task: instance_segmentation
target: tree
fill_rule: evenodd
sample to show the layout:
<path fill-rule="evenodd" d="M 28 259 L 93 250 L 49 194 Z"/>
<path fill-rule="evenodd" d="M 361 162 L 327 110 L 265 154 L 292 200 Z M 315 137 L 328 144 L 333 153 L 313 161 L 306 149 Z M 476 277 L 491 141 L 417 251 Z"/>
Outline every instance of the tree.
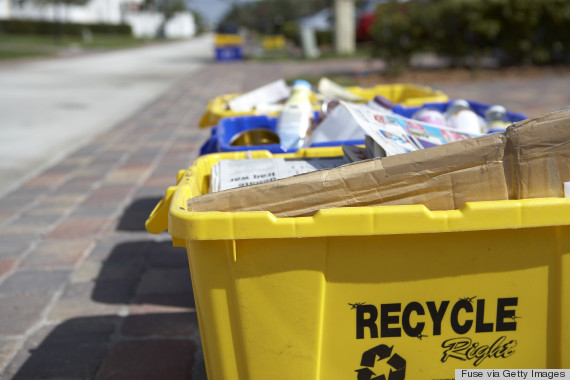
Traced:
<path fill-rule="evenodd" d="M 270 34 L 276 32 L 277 27 L 288 21 L 293 21 L 297 19 L 311 14 L 331 6 L 331 0 L 261 0 L 259 1 L 243 3 L 234 3 L 232 7 L 222 19 L 221 23 L 229 22 L 264 33 Z"/>

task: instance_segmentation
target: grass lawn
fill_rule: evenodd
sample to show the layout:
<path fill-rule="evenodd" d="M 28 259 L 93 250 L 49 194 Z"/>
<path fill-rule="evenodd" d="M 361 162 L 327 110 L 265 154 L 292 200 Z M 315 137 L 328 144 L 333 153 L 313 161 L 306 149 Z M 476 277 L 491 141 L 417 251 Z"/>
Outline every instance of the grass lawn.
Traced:
<path fill-rule="evenodd" d="M 139 46 L 158 41 L 152 40 L 138 39 L 133 37 L 121 35 L 95 34 L 89 39 L 84 40 L 80 37 L 68 36 L 61 36 L 58 38 L 52 35 L 10 35 L 0 34 L 0 60 L 7 60 L 28 58 L 56 56 L 64 53 L 70 50 L 105 50 L 116 49 Z"/>

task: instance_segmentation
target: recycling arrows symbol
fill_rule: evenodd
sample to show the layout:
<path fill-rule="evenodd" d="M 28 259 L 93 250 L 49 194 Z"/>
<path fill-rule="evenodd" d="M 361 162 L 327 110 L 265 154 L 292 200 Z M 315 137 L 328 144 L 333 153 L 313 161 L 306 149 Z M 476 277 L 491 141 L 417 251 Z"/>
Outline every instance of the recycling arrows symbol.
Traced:
<path fill-rule="evenodd" d="M 393 346 L 392 347 L 382 344 L 364 352 L 361 359 L 361 366 L 366 367 L 354 371 L 358 373 L 357 380 L 401 380 L 405 379 L 405 375 L 406 361 L 396 353 L 392 354 Z M 374 367 L 376 362 L 381 361 L 387 359 L 387 364 L 391 367 L 390 372 L 387 378 L 384 374 L 378 376 L 370 369 Z"/>

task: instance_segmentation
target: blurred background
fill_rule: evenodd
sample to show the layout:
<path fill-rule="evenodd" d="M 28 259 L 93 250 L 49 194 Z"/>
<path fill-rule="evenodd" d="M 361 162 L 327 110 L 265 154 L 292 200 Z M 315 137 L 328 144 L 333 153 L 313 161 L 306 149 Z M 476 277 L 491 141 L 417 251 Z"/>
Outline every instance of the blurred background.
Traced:
<path fill-rule="evenodd" d="M 281 58 L 300 59 L 348 55 L 368 56 L 386 59 L 392 74 L 398 74 L 412 65 L 418 54 L 435 54 L 445 66 L 477 68 L 493 65 L 546 65 L 567 63 L 569 58 L 570 28 L 570 2 L 563 0 L 189 0 L 0 0 L 0 59 L 45 56 L 87 49 L 106 49 L 136 45 L 168 39 L 186 39 L 208 31 L 223 34 L 239 34 L 243 39 L 243 56 L 247 59 Z"/>

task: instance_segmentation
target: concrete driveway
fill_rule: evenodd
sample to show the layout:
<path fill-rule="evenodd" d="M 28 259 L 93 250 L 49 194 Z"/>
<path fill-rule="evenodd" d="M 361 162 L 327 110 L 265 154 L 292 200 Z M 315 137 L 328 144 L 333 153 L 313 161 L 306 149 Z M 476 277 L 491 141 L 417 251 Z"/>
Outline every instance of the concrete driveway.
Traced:
<path fill-rule="evenodd" d="M 105 53 L 84 55 L 71 58 L 53 59 L 0 65 L 0 194 L 4 193 L 42 169 L 54 163 L 135 112 L 169 88 L 175 83 L 212 60 L 213 56 L 212 37 L 208 35 L 183 42 L 176 42 Z"/>

